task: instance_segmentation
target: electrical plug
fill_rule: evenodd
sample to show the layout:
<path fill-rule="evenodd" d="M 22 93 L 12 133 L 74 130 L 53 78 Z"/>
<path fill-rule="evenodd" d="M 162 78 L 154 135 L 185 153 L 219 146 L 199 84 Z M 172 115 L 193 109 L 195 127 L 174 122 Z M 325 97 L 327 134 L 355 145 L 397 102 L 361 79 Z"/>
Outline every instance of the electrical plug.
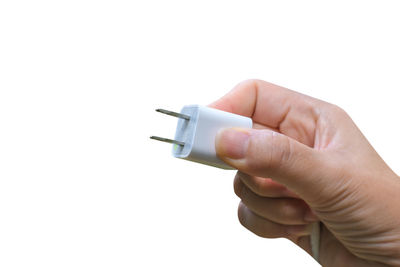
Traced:
<path fill-rule="evenodd" d="M 224 169 L 235 169 L 230 166 L 217 157 L 215 149 L 215 138 L 218 131 L 223 128 L 237 127 L 246 128 L 252 128 L 252 121 L 250 118 L 227 112 L 204 106 L 194 105 L 189 105 L 183 107 L 180 113 L 170 111 L 162 109 L 157 109 L 156 111 L 179 118 L 174 139 L 163 138 L 156 136 L 152 136 L 149 138 L 173 144 L 172 153 L 174 157 Z"/>

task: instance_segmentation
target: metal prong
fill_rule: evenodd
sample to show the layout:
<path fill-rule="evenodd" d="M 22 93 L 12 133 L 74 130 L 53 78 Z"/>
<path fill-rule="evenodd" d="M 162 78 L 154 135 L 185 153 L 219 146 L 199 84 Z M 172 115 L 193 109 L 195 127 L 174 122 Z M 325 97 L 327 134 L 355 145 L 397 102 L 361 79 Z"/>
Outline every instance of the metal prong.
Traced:
<path fill-rule="evenodd" d="M 176 117 L 181 118 L 186 120 L 190 120 L 190 116 L 183 114 L 171 111 L 170 111 L 163 109 L 156 109 L 156 111 L 161 113 Z"/>
<path fill-rule="evenodd" d="M 169 143 L 175 144 L 183 146 L 185 145 L 185 143 L 180 141 L 170 139 L 166 138 L 164 138 L 156 136 L 152 136 L 149 138 L 156 140 Z"/>

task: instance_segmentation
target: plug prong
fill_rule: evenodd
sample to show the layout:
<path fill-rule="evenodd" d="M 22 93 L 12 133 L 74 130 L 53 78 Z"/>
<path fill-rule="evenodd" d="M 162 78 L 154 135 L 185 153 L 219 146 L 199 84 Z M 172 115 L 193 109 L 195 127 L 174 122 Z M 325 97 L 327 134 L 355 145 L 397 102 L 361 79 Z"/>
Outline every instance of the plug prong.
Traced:
<path fill-rule="evenodd" d="M 179 141 L 166 138 L 156 136 L 152 136 L 149 138 L 156 140 L 169 143 L 175 144 L 183 146 L 185 145 L 185 142 L 183 142 Z"/>
<path fill-rule="evenodd" d="M 184 114 L 171 111 L 170 111 L 163 109 L 156 109 L 156 111 L 164 114 L 180 118 L 187 120 L 190 120 L 190 116 Z"/>

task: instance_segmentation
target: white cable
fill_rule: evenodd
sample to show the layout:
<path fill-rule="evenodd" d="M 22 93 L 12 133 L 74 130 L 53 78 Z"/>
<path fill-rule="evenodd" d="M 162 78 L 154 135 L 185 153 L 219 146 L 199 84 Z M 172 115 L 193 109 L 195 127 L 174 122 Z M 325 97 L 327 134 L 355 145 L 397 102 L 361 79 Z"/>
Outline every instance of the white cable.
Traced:
<path fill-rule="evenodd" d="M 319 262 L 319 257 L 320 239 L 320 222 L 316 222 L 312 224 L 311 234 L 310 238 L 311 244 L 311 249 L 313 258 L 318 262 Z"/>

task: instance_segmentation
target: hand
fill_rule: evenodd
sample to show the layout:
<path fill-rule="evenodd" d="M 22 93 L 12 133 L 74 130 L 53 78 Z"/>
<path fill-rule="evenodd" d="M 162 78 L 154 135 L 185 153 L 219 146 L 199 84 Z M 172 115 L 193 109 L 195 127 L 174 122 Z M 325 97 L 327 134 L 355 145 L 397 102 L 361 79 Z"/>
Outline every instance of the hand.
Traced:
<path fill-rule="evenodd" d="M 400 266 L 400 179 L 385 163 L 368 142 L 348 115 L 341 109 L 336 106 L 263 81 L 251 80 L 242 83 L 221 99 L 210 105 L 211 107 L 253 118 L 254 129 L 224 129 L 218 133 L 216 140 L 217 155 L 226 162 L 239 170 L 234 181 L 235 192 L 241 199 L 238 212 L 238 217 L 243 226 L 259 236 L 271 238 L 286 237 L 310 253 L 310 223 L 318 220 L 322 221 L 320 248 L 320 263 L 324 266 Z"/>

